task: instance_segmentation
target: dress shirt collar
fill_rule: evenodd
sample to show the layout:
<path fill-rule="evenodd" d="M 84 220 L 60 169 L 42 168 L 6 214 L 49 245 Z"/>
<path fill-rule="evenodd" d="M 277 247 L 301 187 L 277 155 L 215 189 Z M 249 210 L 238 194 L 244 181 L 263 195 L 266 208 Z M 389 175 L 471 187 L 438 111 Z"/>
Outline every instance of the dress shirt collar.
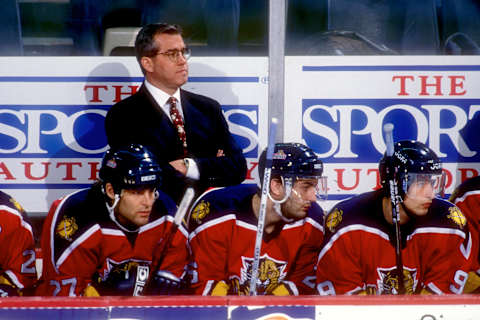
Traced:
<path fill-rule="evenodd" d="M 145 78 L 144 84 L 147 89 L 153 97 L 154 99 L 161 108 L 165 113 L 165 114 L 169 116 L 170 106 L 167 102 L 168 100 L 171 96 L 165 92 L 151 84 Z M 181 103 L 180 94 L 180 89 L 177 89 L 173 95 L 171 95 L 177 99 L 177 107 L 182 117 L 184 117 Z"/>

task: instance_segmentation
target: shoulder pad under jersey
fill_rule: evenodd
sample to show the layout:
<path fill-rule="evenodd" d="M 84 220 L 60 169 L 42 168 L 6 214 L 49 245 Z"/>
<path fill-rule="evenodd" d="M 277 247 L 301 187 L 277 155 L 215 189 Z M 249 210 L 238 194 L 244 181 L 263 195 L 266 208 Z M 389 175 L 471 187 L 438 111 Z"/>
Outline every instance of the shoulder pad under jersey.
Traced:
<path fill-rule="evenodd" d="M 473 191 L 480 191 L 480 176 L 476 176 L 465 181 L 458 186 L 457 187 L 452 194 L 449 199 L 452 203 L 456 203 L 455 202 L 458 198 L 462 198 L 466 193 Z"/>
<path fill-rule="evenodd" d="M 210 190 L 206 192 L 196 200 L 192 208 L 189 219 L 189 231 L 193 230 L 201 224 L 228 214 L 235 214 L 237 219 L 246 220 L 249 222 L 253 222 L 251 215 L 251 200 L 258 188 L 254 185 L 250 185 L 243 184 L 234 186 Z"/>

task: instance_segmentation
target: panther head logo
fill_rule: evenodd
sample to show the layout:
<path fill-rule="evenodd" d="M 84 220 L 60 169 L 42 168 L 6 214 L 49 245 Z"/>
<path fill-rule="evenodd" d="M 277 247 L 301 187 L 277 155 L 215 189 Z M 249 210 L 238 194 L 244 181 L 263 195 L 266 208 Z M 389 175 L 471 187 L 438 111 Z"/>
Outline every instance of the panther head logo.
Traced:
<path fill-rule="evenodd" d="M 343 211 L 337 208 L 336 208 L 329 214 L 328 215 L 325 223 L 326 227 L 331 231 L 329 232 L 334 232 L 336 227 L 338 226 L 338 224 L 342 221 Z"/>
<path fill-rule="evenodd" d="M 210 203 L 203 200 L 194 208 L 194 209 L 191 217 L 198 223 L 200 224 L 202 219 L 210 213 Z"/>
<path fill-rule="evenodd" d="M 458 207 L 454 206 L 453 206 L 448 209 L 449 211 L 449 215 L 446 216 L 450 219 L 461 228 L 463 229 L 463 228 L 466 224 L 467 221 L 465 216 L 463 214 Z"/>
<path fill-rule="evenodd" d="M 277 261 L 271 258 L 266 254 L 260 258 L 259 265 L 257 283 L 257 291 L 259 295 L 264 294 L 271 294 L 272 292 L 286 276 L 285 270 L 288 263 L 281 261 Z M 253 259 L 247 258 L 242 257 L 244 267 L 242 269 L 242 284 L 248 286 L 250 281 L 252 271 L 253 263 Z"/>
<path fill-rule="evenodd" d="M 399 283 L 397 275 L 396 268 L 386 270 L 377 270 L 381 276 L 382 280 L 381 278 L 380 290 L 382 294 L 398 294 L 399 290 Z M 416 287 L 416 281 L 415 277 L 416 271 L 414 270 L 409 270 L 405 268 L 403 270 L 403 277 L 405 289 L 405 294 L 414 294 Z"/>
<path fill-rule="evenodd" d="M 72 237 L 78 229 L 78 226 L 74 217 L 70 218 L 65 216 L 57 225 L 56 230 L 56 234 L 60 237 L 66 240 L 71 241 L 72 241 Z"/>

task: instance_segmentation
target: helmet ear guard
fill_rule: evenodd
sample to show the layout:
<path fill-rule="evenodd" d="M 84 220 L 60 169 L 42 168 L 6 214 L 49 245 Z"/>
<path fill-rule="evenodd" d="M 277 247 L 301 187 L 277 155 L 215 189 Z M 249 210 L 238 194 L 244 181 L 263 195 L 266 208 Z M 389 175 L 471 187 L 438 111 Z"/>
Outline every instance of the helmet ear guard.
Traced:
<path fill-rule="evenodd" d="M 272 202 L 276 204 L 281 204 L 283 203 L 289 198 L 292 191 L 293 184 L 292 177 L 286 177 L 280 176 L 282 183 L 285 187 L 285 195 L 282 199 L 278 200 L 275 200 L 271 195 L 270 190 L 267 195 Z"/>

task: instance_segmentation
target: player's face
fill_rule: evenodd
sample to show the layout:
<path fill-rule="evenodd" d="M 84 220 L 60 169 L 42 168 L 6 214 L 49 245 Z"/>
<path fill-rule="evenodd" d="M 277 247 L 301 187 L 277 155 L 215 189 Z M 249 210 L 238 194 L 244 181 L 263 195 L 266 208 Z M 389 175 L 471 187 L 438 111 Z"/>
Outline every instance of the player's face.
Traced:
<path fill-rule="evenodd" d="M 318 179 L 312 179 L 300 179 L 296 180 L 293 186 L 291 195 L 282 208 L 283 213 L 286 218 L 298 220 L 304 218 L 307 214 L 312 202 L 316 201 L 317 188 L 318 184 Z"/>
<path fill-rule="evenodd" d="M 188 67 L 187 60 L 180 54 L 178 55 L 178 59 L 174 60 L 167 56 L 162 54 L 158 54 L 152 57 L 146 57 L 142 58 L 142 65 L 147 72 L 146 77 L 151 83 L 166 92 L 172 94 L 181 86 L 187 82 L 188 78 Z M 181 35 L 175 34 L 160 34 L 155 36 L 154 40 L 159 52 L 165 53 L 166 52 L 179 51 L 184 50 L 186 46 Z M 143 59 L 147 59 L 144 62 Z"/>
<path fill-rule="evenodd" d="M 130 225 L 134 225 L 138 227 L 145 225 L 149 221 L 149 217 L 155 200 L 155 188 L 150 188 L 132 189 L 123 189 L 121 195 L 120 200 L 116 208 L 117 216 L 118 221 L 123 225 L 127 226 Z"/>
<path fill-rule="evenodd" d="M 434 187 L 431 183 L 427 183 L 420 181 L 415 182 L 410 185 L 403 201 L 404 206 L 416 215 L 423 216 L 427 214 L 428 210 L 431 205 L 432 201 L 435 197 L 435 192 Z"/>

